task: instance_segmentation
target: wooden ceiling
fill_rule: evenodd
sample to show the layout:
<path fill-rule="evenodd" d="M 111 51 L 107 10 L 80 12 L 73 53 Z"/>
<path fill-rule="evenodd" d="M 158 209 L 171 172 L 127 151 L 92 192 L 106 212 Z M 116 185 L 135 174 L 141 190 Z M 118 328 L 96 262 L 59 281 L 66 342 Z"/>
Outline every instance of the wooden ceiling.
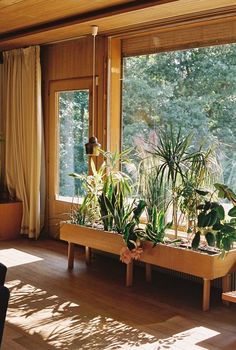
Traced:
<path fill-rule="evenodd" d="M 116 6 L 135 2 L 128 0 L 111 0 L 95 1 L 81 0 L 83 1 L 75 0 L 0 0 L 0 32 L 2 33 L 11 31 L 40 24 L 54 21 L 74 16 L 88 13 L 106 9 L 108 7 Z"/>
<path fill-rule="evenodd" d="M 142 0 L 138 1 L 124 0 L 97 0 L 93 1 L 81 0 L 0 0 L 0 50 L 4 50 L 38 44 L 44 44 L 57 41 L 71 39 L 82 36 L 91 34 L 91 25 L 95 24 L 99 26 L 99 34 L 112 35 L 119 33 L 126 33 L 134 30 L 185 19 L 190 20 L 212 16 L 218 17 L 222 14 L 233 16 L 236 14 L 236 1 L 230 0 L 161 0 L 157 1 L 151 0 Z"/>

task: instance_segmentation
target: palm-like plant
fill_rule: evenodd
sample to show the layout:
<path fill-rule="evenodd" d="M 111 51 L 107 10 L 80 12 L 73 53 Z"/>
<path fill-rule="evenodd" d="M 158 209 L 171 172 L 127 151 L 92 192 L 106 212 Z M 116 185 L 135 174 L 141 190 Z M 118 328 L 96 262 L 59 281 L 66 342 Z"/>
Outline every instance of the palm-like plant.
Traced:
<path fill-rule="evenodd" d="M 184 136 L 181 133 L 181 129 L 179 129 L 177 133 L 174 132 L 172 126 L 170 128 L 164 131 L 160 129 L 158 132 L 158 141 L 157 145 L 152 145 L 150 152 L 153 156 L 157 157 L 159 161 L 159 165 L 157 171 L 157 175 L 159 179 L 160 187 L 165 185 L 170 186 L 172 196 L 173 214 L 173 223 L 175 230 L 175 235 L 177 238 L 177 231 L 178 221 L 177 217 L 178 197 L 179 187 L 181 183 L 184 183 L 187 178 L 187 173 L 193 164 L 203 164 L 203 156 L 201 151 L 192 151 L 191 143 L 192 135 Z"/>

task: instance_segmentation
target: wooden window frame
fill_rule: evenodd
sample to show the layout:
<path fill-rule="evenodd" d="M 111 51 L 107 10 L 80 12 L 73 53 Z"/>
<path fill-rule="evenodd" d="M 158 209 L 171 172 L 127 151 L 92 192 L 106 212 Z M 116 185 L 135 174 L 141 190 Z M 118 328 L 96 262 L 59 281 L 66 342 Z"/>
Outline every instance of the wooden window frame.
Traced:
<path fill-rule="evenodd" d="M 69 213 L 73 200 L 69 201 L 62 197 L 57 196 L 58 180 L 58 169 L 59 165 L 58 154 L 59 130 L 58 115 L 58 108 L 57 93 L 61 91 L 84 90 L 82 89 L 89 90 L 89 131 L 90 137 L 92 130 L 92 77 L 84 77 L 80 78 L 64 79 L 60 80 L 50 81 L 49 86 L 49 112 L 50 118 L 47 133 L 49 145 L 50 153 L 48 156 L 48 180 L 47 178 L 48 190 L 47 211 L 50 218 L 50 224 L 49 222 L 50 232 L 55 235 L 57 229 L 54 224 L 54 220 L 56 223 L 60 217 L 62 220 L 64 215 Z"/>

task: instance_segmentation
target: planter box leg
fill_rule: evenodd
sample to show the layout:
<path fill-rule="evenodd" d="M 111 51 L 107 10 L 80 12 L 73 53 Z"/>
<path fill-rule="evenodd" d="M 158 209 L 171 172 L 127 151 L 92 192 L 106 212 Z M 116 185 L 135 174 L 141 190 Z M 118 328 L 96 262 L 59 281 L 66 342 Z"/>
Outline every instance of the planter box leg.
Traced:
<path fill-rule="evenodd" d="M 231 274 L 227 274 L 227 275 L 222 277 L 222 285 L 223 293 L 225 292 L 229 292 L 231 288 Z M 229 306 L 229 301 L 227 301 L 223 300 L 223 304 L 227 306 Z"/>
<path fill-rule="evenodd" d="M 74 243 L 68 242 L 68 269 L 73 269 L 74 263 Z"/>
<path fill-rule="evenodd" d="M 202 309 L 203 311 L 207 311 L 209 310 L 210 302 L 210 286 L 211 280 L 207 279 L 204 278 L 203 281 L 203 302 Z"/>
<path fill-rule="evenodd" d="M 146 282 L 150 282 L 149 283 L 152 281 L 152 265 L 148 263 L 146 263 L 145 266 Z"/>
<path fill-rule="evenodd" d="M 126 272 L 126 287 L 131 287 L 133 284 L 133 262 L 131 261 L 128 265 L 127 263 Z"/>
<path fill-rule="evenodd" d="M 91 248 L 86 246 L 85 249 L 85 255 L 86 263 L 88 266 L 91 262 Z"/>

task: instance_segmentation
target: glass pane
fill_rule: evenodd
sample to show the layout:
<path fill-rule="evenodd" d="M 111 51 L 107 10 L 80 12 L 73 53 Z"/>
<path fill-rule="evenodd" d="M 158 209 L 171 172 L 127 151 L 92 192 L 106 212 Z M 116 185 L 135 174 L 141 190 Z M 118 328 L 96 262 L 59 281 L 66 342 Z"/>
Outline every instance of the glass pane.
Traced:
<path fill-rule="evenodd" d="M 80 180 L 72 178 L 68 174 L 75 172 L 79 174 L 86 173 L 88 172 L 88 163 L 84 146 L 88 139 L 89 133 L 89 90 L 76 90 L 74 91 L 64 91 L 58 93 L 58 104 L 59 126 L 59 179 L 58 194 L 59 196 L 70 197 L 79 196 L 83 195 L 83 188 L 81 186 Z"/>
<path fill-rule="evenodd" d="M 198 145 L 204 143 L 208 145 L 214 145 L 223 171 L 223 181 L 235 191 L 236 187 L 236 78 L 236 44 L 217 46 L 146 55 L 124 58 L 123 63 L 124 70 L 123 79 L 123 148 L 132 147 L 145 140 L 155 137 L 154 131 L 159 127 L 166 128 L 170 125 L 177 129 L 181 126 L 183 134 L 194 133 L 194 144 Z"/>

